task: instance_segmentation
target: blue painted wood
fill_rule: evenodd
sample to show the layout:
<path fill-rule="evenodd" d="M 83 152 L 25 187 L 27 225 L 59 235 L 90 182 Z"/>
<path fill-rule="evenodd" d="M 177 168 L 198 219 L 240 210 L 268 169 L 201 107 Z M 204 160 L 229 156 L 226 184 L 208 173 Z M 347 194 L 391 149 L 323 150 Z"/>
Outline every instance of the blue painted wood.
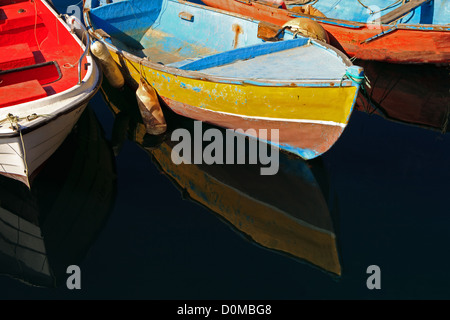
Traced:
<path fill-rule="evenodd" d="M 375 20 L 392 11 L 397 9 L 402 5 L 402 1 L 392 0 L 360 0 L 362 4 L 355 0 L 320 0 L 314 4 L 314 7 L 322 12 L 326 17 L 330 18 L 346 20 L 366 23 L 366 22 Z M 450 22 L 450 0 L 432 0 L 423 4 L 406 15 L 398 21 L 398 23 L 448 25 Z M 291 8 L 297 5 L 292 5 L 287 8 Z"/>
<path fill-rule="evenodd" d="M 110 4 L 102 2 L 92 1 L 92 9 L 90 13 L 91 21 L 95 28 L 99 28 L 132 48 L 142 49 L 143 47 L 140 41 L 147 30 L 154 23 L 160 14 L 162 6 L 164 0 L 140 1 L 124 0 L 114 1 Z M 97 3 L 97 7 L 93 5 Z"/>
<path fill-rule="evenodd" d="M 131 42 L 128 36 L 138 43 L 136 54 L 148 56 L 149 60 L 186 71 L 197 71 L 218 77 L 241 79 L 246 82 L 276 81 L 280 80 L 280 86 L 287 82 L 307 80 L 308 85 L 329 85 L 327 80 L 338 81 L 344 77 L 348 65 L 335 49 L 326 46 L 321 43 L 302 37 L 293 39 L 293 34 L 288 31 L 284 32 L 282 41 L 267 42 L 257 37 L 259 21 L 249 19 L 187 2 L 179 2 L 175 0 L 159 0 L 155 1 L 135 0 L 116 0 L 111 4 L 103 4 L 97 0 L 89 0 L 92 4 L 96 1 L 100 6 L 91 10 L 91 18 L 96 24 L 95 28 L 101 28 L 112 36 L 114 45 L 114 39 Z M 128 8 L 133 8 L 133 12 L 143 13 L 138 22 Z M 314 83 L 309 80 L 319 80 Z"/>
<path fill-rule="evenodd" d="M 201 7 L 169 0 L 164 2 L 162 14 L 158 18 L 157 22 L 152 28 L 153 30 L 171 35 L 171 37 L 165 40 L 169 46 L 181 39 L 186 42 L 193 44 L 194 46 L 207 48 L 211 51 L 220 52 L 246 46 L 262 43 L 262 40 L 254 36 L 247 35 L 257 35 L 258 24 L 250 20 L 245 20 L 234 16 L 230 14 L 224 14 Z M 150 32 L 141 39 L 141 43 L 145 48 L 154 45 L 156 32 Z M 193 22 L 182 20 L 179 16 L 179 12 L 187 12 L 193 15 Z M 234 25 L 239 34 L 237 38 L 233 27 Z"/>
<path fill-rule="evenodd" d="M 180 69 L 185 70 L 197 71 L 200 70 L 232 63 L 238 60 L 243 60 L 252 59 L 259 56 L 303 46 L 309 41 L 305 38 L 300 38 L 291 40 L 268 43 L 264 43 L 232 50 L 206 57 L 202 59 L 191 62 L 179 67 Z"/>
<path fill-rule="evenodd" d="M 236 77 L 244 77 L 250 79 L 269 79 L 282 81 L 286 79 L 290 81 L 313 80 L 327 80 L 331 79 L 339 81 L 346 72 L 347 67 L 343 64 L 333 63 L 334 59 L 328 52 L 316 46 L 304 46 L 304 47 L 278 51 L 271 54 L 264 54 L 248 60 L 242 59 L 229 64 L 215 66 L 202 70 L 202 72 L 213 75 L 235 78 Z"/>

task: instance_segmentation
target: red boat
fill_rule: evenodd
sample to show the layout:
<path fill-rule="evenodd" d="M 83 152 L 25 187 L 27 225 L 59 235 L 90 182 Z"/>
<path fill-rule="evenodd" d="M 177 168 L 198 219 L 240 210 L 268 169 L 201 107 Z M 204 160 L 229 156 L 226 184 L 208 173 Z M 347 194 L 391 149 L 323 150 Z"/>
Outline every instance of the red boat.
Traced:
<path fill-rule="evenodd" d="M 360 11 L 352 15 L 349 11 L 355 8 L 366 10 L 355 2 L 343 4 L 339 7 L 338 2 L 334 1 L 319 0 L 313 7 L 292 6 L 284 9 L 277 5 L 273 5 L 273 1 L 264 0 L 202 0 L 203 3 L 216 8 L 243 15 L 282 26 L 287 22 L 295 18 L 309 18 L 318 22 L 327 32 L 330 39 L 330 43 L 348 55 L 363 60 L 371 60 L 398 63 L 421 63 L 448 64 L 450 60 L 450 27 L 446 15 L 449 5 L 447 0 L 430 1 L 426 0 L 412 0 L 403 4 L 398 4 L 380 14 L 377 20 L 379 24 L 367 23 Z M 342 11 L 342 15 L 355 18 L 345 20 L 328 17 L 320 16 L 301 13 L 302 12 L 318 12 L 313 8 L 322 3 L 328 4 L 328 8 L 337 15 Z M 403 24 L 400 19 L 411 14 L 415 16 Z M 293 1 L 284 1 L 288 3 Z"/>
<path fill-rule="evenodd" d="M 41 166 L 62 143 L 78 120 L 81 114 L 101 84 L 101 74 L 94 60 L 89 54 L 89 39 L 87 31 L 81 31 L 82 25 L 76 18 L 59 15 L 46 0 L 0 0 L 0 174 L 16 179 L 30 186 L 32 178 Z M 77 32 L 84 32 L 84 42 L 77 36 Z"/>

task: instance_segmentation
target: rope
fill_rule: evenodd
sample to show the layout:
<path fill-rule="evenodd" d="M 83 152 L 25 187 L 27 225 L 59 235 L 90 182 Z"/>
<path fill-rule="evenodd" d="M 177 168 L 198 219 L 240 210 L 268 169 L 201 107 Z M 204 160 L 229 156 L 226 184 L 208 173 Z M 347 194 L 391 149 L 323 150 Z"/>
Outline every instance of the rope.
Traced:
<path fill-rule="evenodd" d="M 21 132 L 21 127 L 18 122 L 19 122 L 19 117 L 12 115 L 14 114 L 9 113 L 6 119 L 10 122 L 11 126 L 12 129 L 19 132 L 23 156 L 24 170 L 24 172 L 27 176 L 28 172 L 28 169 L 26 157 L 26 151 L 23 139 L 22 130 Z"/>
<path fill-rule="evenodd" d="M 396 0 L 393 4 L 389 5 L 384 8 L 383 8 L 378 11 L 373 11 L 367 6 L 360 1 L 362 0 L 357 0 L 360 4 L 362 6 L 367 9 L 370 13 L 371 14 L 373 14 L 381 12 L 390 8 L 402 2 L 403 5 L 405 2 L 405 0 Z"/>
<path fill-rule="evenodd" d="M 36 42 L 37 45 L 39 50 L 40 50 L 40 45 L 37 38 L 37 17 L 38 19 L 37 8 L 36 1 L 32 0 L 34 4 L 35 10 L 35 16 L 34 31 L 34 35 Z"/>
<path fill-rule="evenodd" d="M 65 68 L 72 68 L 78 65 L 78 61 L 77 60 L 74 64 L 68 63 L 66 63 L 62 66 Z M 86 32 L 83 32 L 81 41 L 84 43 L 85 33 Z M 80 48 L 80 57 L 82 53 L 82 51 L 81 46 Z"/>
<path fill-rule="evenodd" d="M 18 122 L 22 120 L 26 120 L 31 121 L 36 119 L 39 117 L 50 117 L 50 115 L 48 114 L 39 114 L 33 113 L 29 115 L 22 117 L 16 116 L 10 113 L 6 116 L 6 118 L 0 120 L 0 124 L 2 124 L 7 121 L 13 121 L 13 123 L 18 125 Z"/>
<path fill-rule="evenodd" d="M 142 61 L 145 59 L 143 58 L 139 60 L 139 69 L 140 79 L 143 79 L 147 81 L 145 73 L 145 69 L 143 68 Z M 144 73 L 144 77 L 143 75 Z"/>
<path fill-rule="evenodd" d="M 349 79 L 356 83 L 361 85 L 362 83 L 363 85 L 365 79 L 366 80 L 368 81 L 368 79 L 365 75 L 363 76 L 358 76 L 350 74 L 347 70 L 346 72 L 342 77 L 340 83 L 340 87 L 341 87 L 343 82 L 345 79 Z"/>
<path fill-rule="evenodd" d="M 58 18 L 55 19 L 56 27 L 57 37 L 57 41 L 58 45 L 60 44 L 59 33 L 58 22 Z"/>
<path fill-rule="evenodd" d="M 9 121 L 12 130 L 19 132 L 23 157 L 22 157 L 24 165 L 24 172 L 27 176 L 28 174 L 28 170 L 27 159 L 26 150 L 23 138 L 22 130 L 21 129 L 21 125 L 18 123 L 22 120 L 26 119 L 29 121 L 35 120 L 39 117 L 49 117 L 49 115 L 43 114 L 37 115 L 39 114 L 34 113 L 24 117 L 20 117 L 9 113 L 8 114 L 4 119 L 0 120 L 0 124 Z"/>
<path fill-rule="evenodd" d="M 361 76 L 351 75 L 347 70 L 346 73 L 342 76 L 339 87 L 342 87 L 342 84 L 345 79 L 349 79 L 354 82 L 355 82 L 360 85 L 361 94 L 367 99 L 369 104 L 373 106 L 373 102 L 370 95 L 368 93 L 367 88 L 371 89 L 370 81 L 366 75 Z"/>

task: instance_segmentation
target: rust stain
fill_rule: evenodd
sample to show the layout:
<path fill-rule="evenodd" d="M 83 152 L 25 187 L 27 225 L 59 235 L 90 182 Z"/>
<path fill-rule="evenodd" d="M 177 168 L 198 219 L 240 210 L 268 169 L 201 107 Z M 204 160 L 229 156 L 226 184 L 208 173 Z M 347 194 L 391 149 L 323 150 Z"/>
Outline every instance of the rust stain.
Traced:
<path fill-rule="evenodd" d="M 232 26 L 232 30 L 235 34 L 234 42 L 233 44 L 234 48 L 237 48 L 239 41 L 239 34 L 243 34 L 243 30 L 241 26 L 237 24 L 233 24 Z"/>

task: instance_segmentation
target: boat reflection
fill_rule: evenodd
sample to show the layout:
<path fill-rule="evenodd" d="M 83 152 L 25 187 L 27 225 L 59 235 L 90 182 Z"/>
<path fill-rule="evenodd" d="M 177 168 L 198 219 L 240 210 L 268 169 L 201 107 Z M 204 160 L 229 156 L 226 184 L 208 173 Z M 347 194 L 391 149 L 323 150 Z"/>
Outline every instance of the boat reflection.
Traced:
<path fill-rule="evenodd" d="M 323 172 L 319 160 L 307 162 L 299 158 L 280 153 L 279 172 L 274 175 L 260 175 L 260 166 L 247 164 L 236 165 L 226 164 L 185 164 L 175 165 L 171 158 L 172 149 L 177 142 L 171 141 L 170 134 L 176 128 L 181 127 L 193 133 L 195 123 L 190 119 L 179 117 L 166 108 L 164 110 L 168 126 L 167 135 L 160 137 L 147 135 L 139 113 L 134 92 L 127 88 L 120 92 L 112 88 L 104 81 L 102 89 L 105 100 L 115 115 L 115 120 L 112 139 L 116 154 L 120 153 L 120 147 L 126 138 L 134 141 L 148 152 L 153 162 L 182 192 L 183 197 L 193 201 L 207 208 L 241 235 L 262 247 L 281 253 L 297 260 L 304 261 L 334 276 L 341 275 L 341 268 L 332 220 L 324 194 L 312 170 Z M 203 124 L 203 130 L 213 127 Z"/>
<path fill-rule="evenodd" d="M 0 274 L 5 274 L 31 285 L 47 287 L 58 287 L 68 276 L 66 272 L 68 266 L 79 264 L 103 227 L 112 208 L 116 187 L 115 161 L 112 151 L 92 110 L 88 107 L 83 113 L 74 130 L 36 176 L 31 190 L 21 183 L 0 175 Z"/>
<path fill-rule="evenodd" d="M 377 114 L 389 120 L 395 121 L 440 131 L 444 133 L 449 130 L 450 102 L 450 71 L 448 67 L 432 65 L 413 65 L 393 64 L 370 61 L 358 61 L 358 65 L 363 66 L 372 88 L 367 88 L 369 99 L 360 94 L 357 101 L 357 109 L 372 114 Z"/>

